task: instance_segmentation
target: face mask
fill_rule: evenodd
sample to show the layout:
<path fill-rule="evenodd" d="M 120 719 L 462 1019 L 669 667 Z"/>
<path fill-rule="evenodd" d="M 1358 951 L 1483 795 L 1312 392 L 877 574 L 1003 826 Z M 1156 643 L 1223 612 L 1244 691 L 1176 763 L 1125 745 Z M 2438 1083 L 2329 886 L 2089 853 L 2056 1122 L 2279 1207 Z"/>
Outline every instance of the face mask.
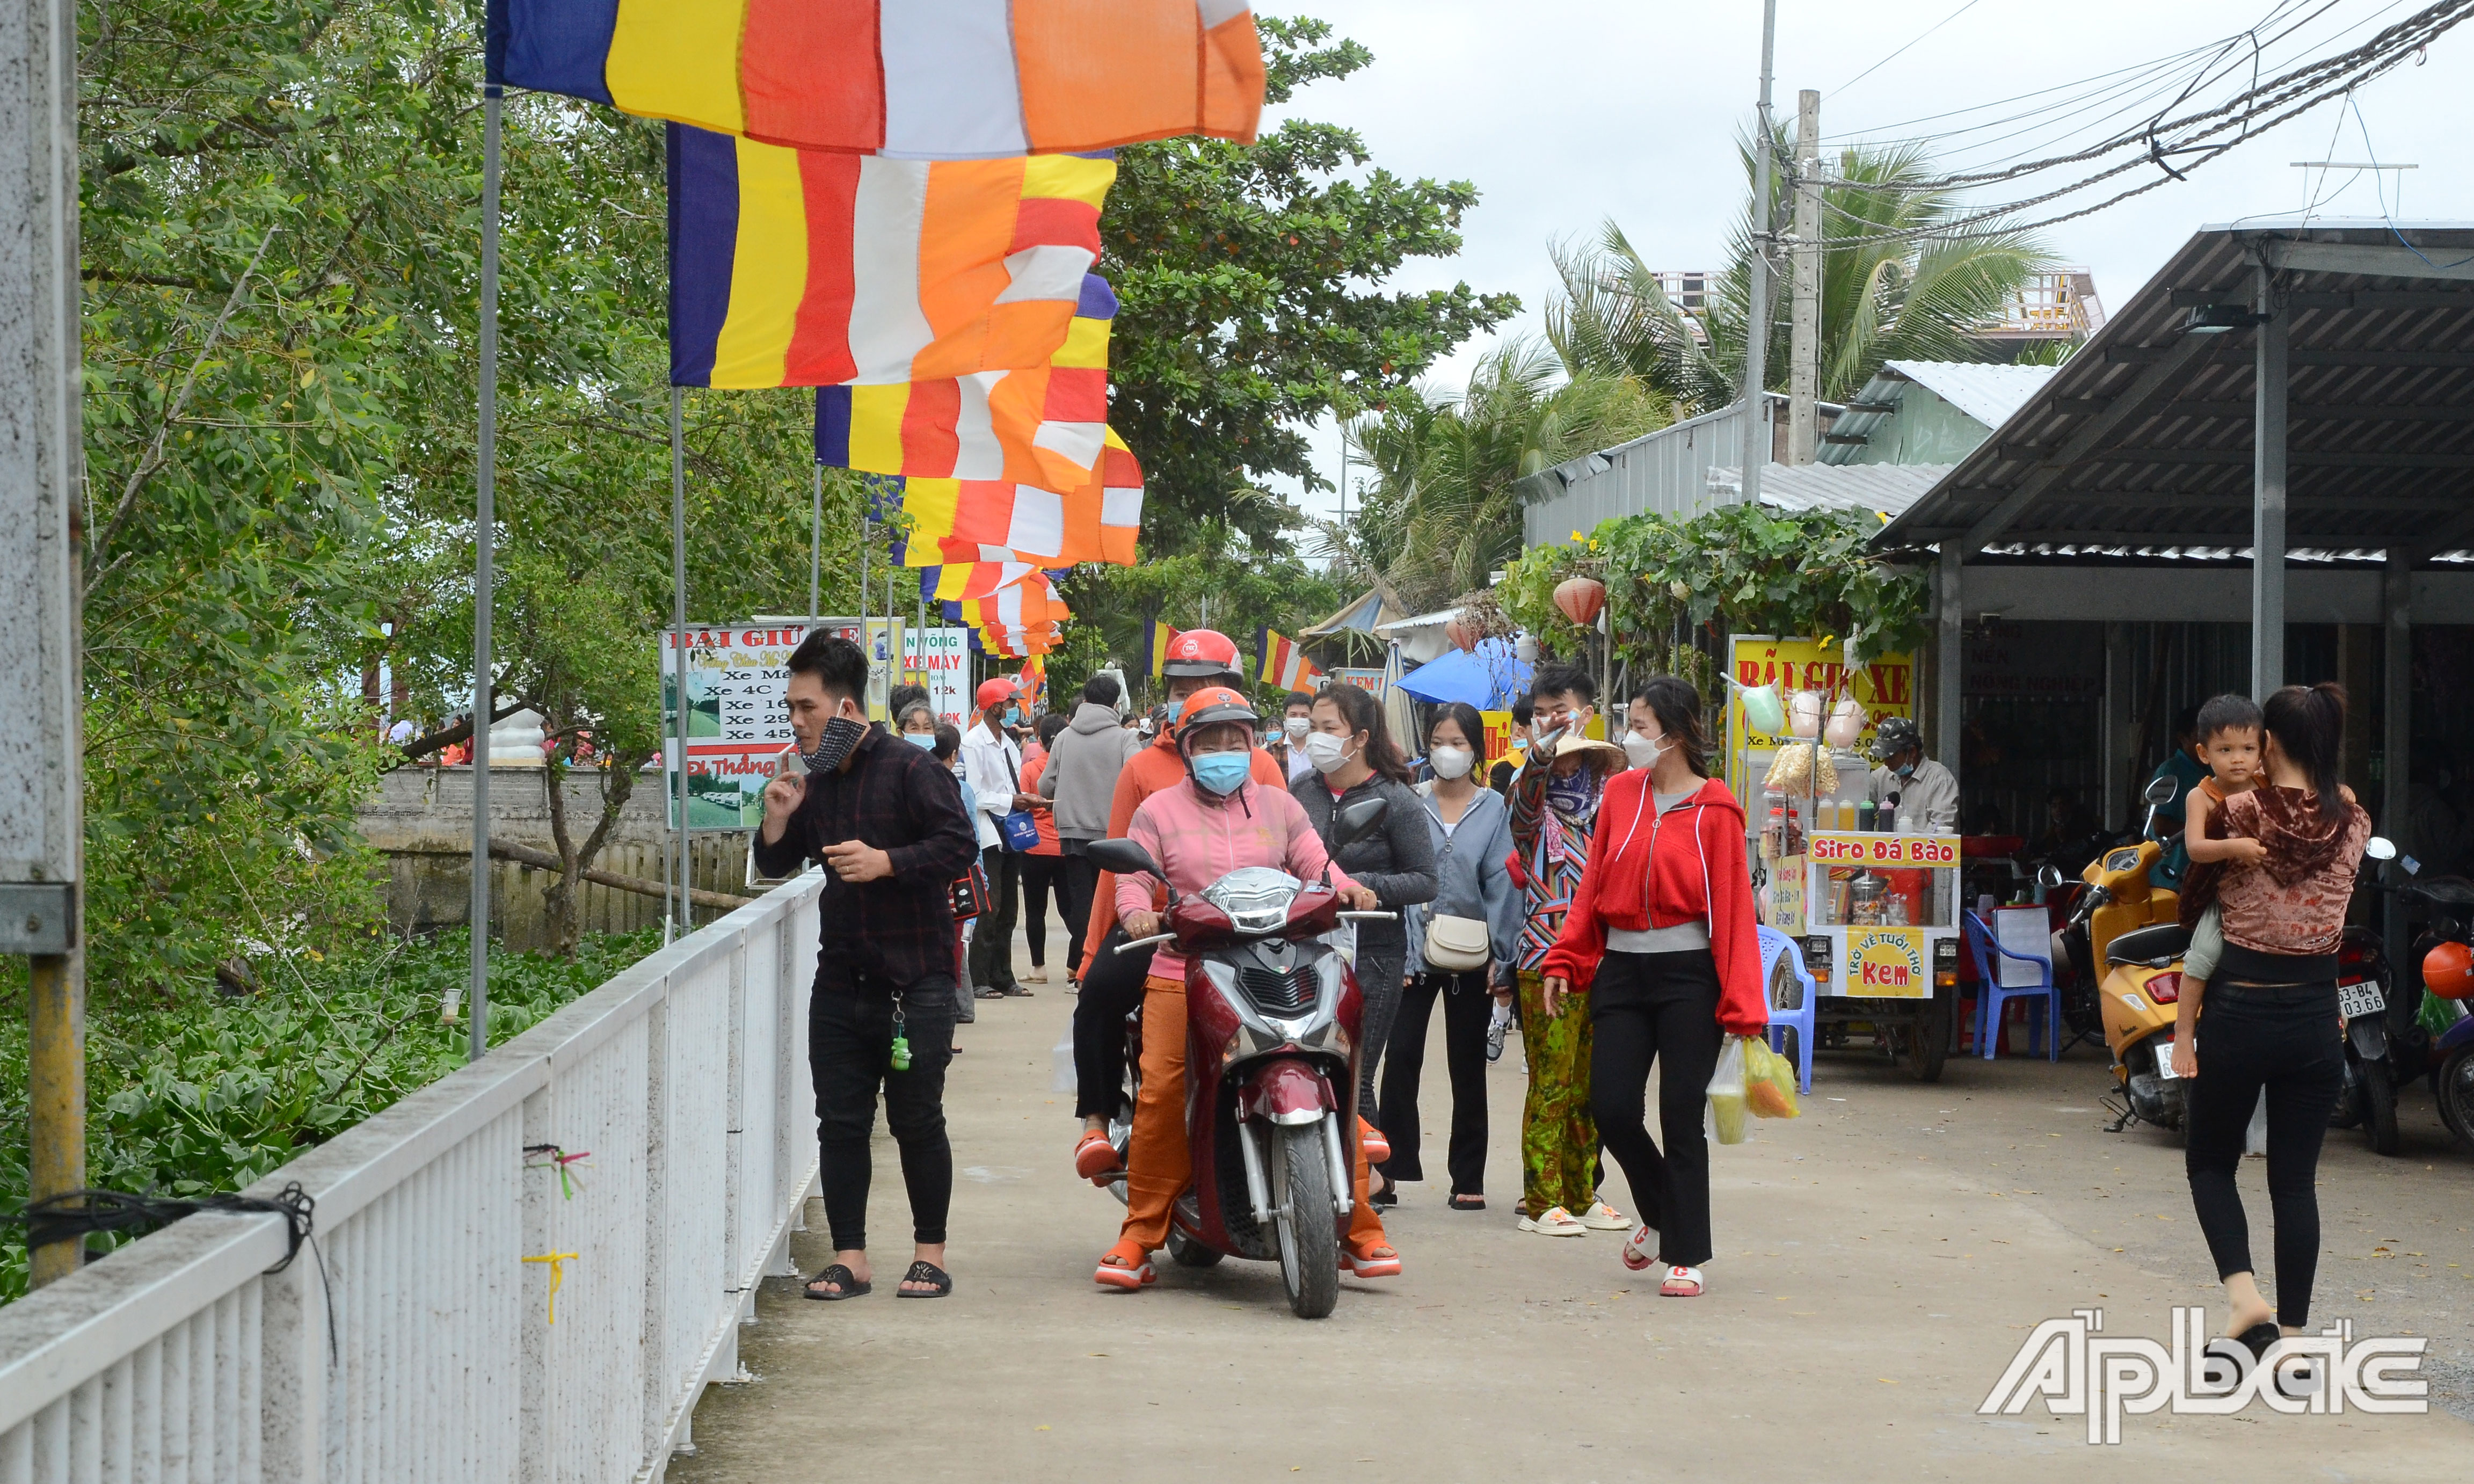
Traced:
<path fill-rule="evenodd" d="M 1644 768 L 1654 766 L 1662 754 L 1673 744 L 1671 740 L 1663 737 L 1653 739 L 1629 730 L 1621 742 L 1629 764 L 1634 768 Z"/>
<path fill-rule="evenodd" d="M 936 736 L 933 733 L 905 733 L 905 740 L 910 743 L 925 749 L 933 750 L 936 742 Z"/>
<path fill-rule="evenodd" d="M 1251 766 L 1249 753 L 1218 752 L 1199 754 L 1191 759 L 1192 771 L 1198 786 L 1211 793 L 1225 797 L 1237 791 L 1249 778 Z"/>
<path fill-rule="evenodd" d="M 865 723 L 844 717 L 835 717 L 827 722 L 815 749 L 801 755 L 811 771 L 829 772 L 837 770 L 865 734 Z"/>
<path fill-rule="evenodd" d="M 1330 774 L 1347 764 L 1347 742 L 1344 739 L 1331 733 L 1316 732 L 1307 737 L 1305 744 L 1308 758 L 1319 773 Z"/>
<path fill-rule="evenodd" d="M 1467 774 L 1473 766 L 1475 755 L 1472 749 L 1447 746 L 1439 746 L 1431 749 L 1428 762 L 1438 777 L 1445 779 L 1458 779 Z"/>
<path fill-rule="evenodd" d="M 1016 707 L 1007 709 L 1003 718 L 1007 725 L 1020 725 L 1022 718 L 1020 709 Z"/>
<path fill-rule="evenodd" d="M 1284 724 L 1285 733 L 1292 742 L 1301 741 L 1307 736 L 1310 729 L 1310 723 L 1307 718 L 1291 717 L 1286 718 Z"/>
<path fill-rule="evenodd" d="M 1917 765 L 1913 762 L 1900 764 L 1895 769 L 1896 775 L 1903 779 L 1912 778 Z"/>

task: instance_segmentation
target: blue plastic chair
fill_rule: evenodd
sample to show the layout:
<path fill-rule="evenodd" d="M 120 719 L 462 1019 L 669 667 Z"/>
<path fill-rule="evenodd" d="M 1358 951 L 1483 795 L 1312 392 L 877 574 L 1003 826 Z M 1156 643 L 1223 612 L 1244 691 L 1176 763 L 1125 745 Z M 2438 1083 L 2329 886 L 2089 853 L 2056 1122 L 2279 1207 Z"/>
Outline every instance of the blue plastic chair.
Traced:
<path fill-rule="evenodd" d="M 2015 953 L 2001 944 L 1990 927 L 1974 911 L 1963 913 L 1964 933 L 1976 965 L 1978 983 L 1978 1010 L 1975 1034 L 1982 1058 L 1994 1058 L 2005 1003 L 2010 1000 L 2042 996 L 2046 1003 L 2046 1014 L 2041 1022 L 2030 1022 L 2029 1055 L 2041 1049 L 2050 1060 L 2058 1060 L 2061 1048 L 2061 1015 L 2050 955 L 2032 956 Z M 2007 986 L 2001 985 L 1998 966 L 2002 959 L 2035 965 L 2041 982 L 2037 985 Z"/>
<path fill-rule="evenodd" d="M 1813 1043 L 1817 989 L 1814 978 L 1806 969 L 1797 942 L 1781 930 L 1761 925 L 1757 930 L 1761 956 L 1764 995 L 1768 995 L 1782 953 L 1786 956 L 1790 968 L 1802 987 L 1799 1008 L 1785 1010 L 1773 1005 L 1769 1010 L 1768 1041 L 1774 1054 L 1784 1055 L 1783 1034 L 1790 1027 L 1796 1031 L 1796 1053 L 1802 1096 L 1811 1092 Z"/>

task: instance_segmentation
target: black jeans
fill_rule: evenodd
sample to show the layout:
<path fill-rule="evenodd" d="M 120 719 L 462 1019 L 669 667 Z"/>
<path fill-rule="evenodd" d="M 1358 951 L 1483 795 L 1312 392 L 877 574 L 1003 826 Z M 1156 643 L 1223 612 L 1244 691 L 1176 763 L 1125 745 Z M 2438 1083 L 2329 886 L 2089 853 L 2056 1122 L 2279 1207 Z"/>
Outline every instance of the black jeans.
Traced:
<path fill-rule="evenodd" d="M 1063 856 L 1026 855 L 1020 856 L 1022 912 L 1031 963 L 1035 967 L 1045 967 L 1046 908 L 1052 893 L 1067 938 L 1066 971 L 1069 978 L 1078 970 L 1084 923 L 1074 915 L 1068 869 L 1071 863 Z"/>
<path fill-rule="evenodd" d="M 883 1091 L 886 1123 L 898 1146 L 917 1244 L 944 1242 L 954 1172 L 942 1104 L 945 1072 L 951 1058 L 955 1010 L 949 987 L 940 982 L 922 985 L 902 999 L 911 1062 L 906 1071 L 890 1066 L 894 1001 L 884 985 L 863 981 L 849 986 L 812 991 L 810 1050 L 817 1110 L 822 1196 L 835 1250 L 864 1250 L 866 1211 L 872 1176 L 870 1146 L 879 1089 Z"/>
<path fill-rule="evenodd" d="M 1099 867 L 1081 852 L 1087 841 L 1066 840 L 1058 877 L 1058 888 L 1073 952 L 1068 974 L 1079 982 L 1082 969 L 1081 960 L 1085 950 L 1087 930 L 1096 895 Z"/>
<path fill-rule="evenodd" d="M 1354 970 L 1361 996 L 1361 1051 L 1357 1110 L 1369 1123 L 1373 1123 L 1378 1106 L 1377 1085 L 1378 1064 L 1389 1047 L 1394 1023 L 1401 1004 L 1406 950 L 1406 936 L 1369 943 L 1362 928 L 1356 953 Z"/>
<path fill-rule="evenodd" d="M 2246 1219 L 2236 1182 L 2247 1125 L 2265 1087 L 2268 1131 L 2267 1181 L 2274 1223 L 2275 1300 L 2279 1324 L 2307 1326 L 2320 1234 L 2314 1179 L 2328 1120 L 2341 1090 L 2344 1063 L 2334 983 L 2262 986 L 2222 983 L 2222 972 L 2202 999 L 2195 1035 L 2198 1074 L 2185 1090 L 2186 1169 L 2196 1215 L 2221 1277 L 2253 1270 Z"/>
<path fill-rule="evenodd" d="M 1128 938 L 1120 926 L 1103 937 L 1090 970 L 1081 983 L 1073 1016 L 1073 1036 L 1078 1084 L 1076 1117 L 1115 1117 L 1123 1102 L 1127 1068 L 1125 1018 L 1140 1007 L 1155 947 L 1124 954 L 1112 951 Z"/>
<path fill-rule="evenodd" d="M 1603 1145 L 1624 1170 L 1640 1221 L 1661 1232 L 1660 1263 L 1697 1266 L 1711 1255 L 1708 1150 L 1704 1132 L 1704 1106 L 1724 1036 L 1715 1019 L 1720 988 L 1710 952 L 1702 950 L 1651 954 L 1607 952 L 1588 995 L 1594 1038 L 1590 1074 L 1591 1107 Z M 1663 1154 L 1645 1127 L 1646 1083 L 1653 1060 L 1659 1062 L 1659 1112 Z"/>
<path fill-rule="evenodd" d="M 1429 971 L 1417 977 L 1403 991 L 1385 1058 L 1376 1124 L 1391 1144 L 1392 1157 L 1379 1168 L 1392 1180 L 1422 1180 L 1420 1122 L 1418 1107 L 1430 1013 L 1439 998 L 1443 1004 L 1446 1067 L 1453 1100 L 1447 1160 L 1451 1194 L 1481 1194 L 1488 1139 L 1485 1044 L 1492 1005 L 1486 970 L 1461 972 Z"/>
<path fill-rule="evenodd" d="M 1015 986 L 1011 951 L 1019 912 L 1020 856 L 1007 851 L 1000 844 L 982 849 L 982 864 L 992 898 L 989 909 L 977 919 L 973 927 L 969 955 L 972 984 L 977 987 L 1008 990 Z"/>

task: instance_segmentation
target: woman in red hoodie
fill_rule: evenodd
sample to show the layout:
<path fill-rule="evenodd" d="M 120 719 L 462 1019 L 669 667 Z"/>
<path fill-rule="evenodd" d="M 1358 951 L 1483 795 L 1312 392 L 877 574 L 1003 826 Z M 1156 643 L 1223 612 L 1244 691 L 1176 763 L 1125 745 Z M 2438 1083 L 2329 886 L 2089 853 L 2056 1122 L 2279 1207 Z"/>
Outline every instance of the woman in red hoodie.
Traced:
<path fill-rule="evenodd" d="M 1726 1034 L 1758 1034 L 1767 1020 L 1741 806 L 1724 784 L 1708 776 L 1700 694 L 1684 679 L 1660 675 L 1638 688 L 1630 699 L 1625 748 L 1633 766 L 1608 781 L 1597 815 L 1587 870 L 1555 945 L 1541 964 L 1544 1005 L 1559 1016 L 1571 999 L 1583 1000 L 1592 1026 L 1591 1106 L 1605 1148 L 1622 1166 L 1644 1222 L 1621 1252 L 1628 1269 L 1662 1264 L 1661 1296 L 1695 1297 L 1705 1290 L 1700 1265 L 1711 1255 L 1708 1153 L 1703 1131 L 1705 1095 Z M 1664 1153 L 1644 1127 L 1645 1087 L 1653 1059 L 1661 1062 L 1659 1111 Z"/>

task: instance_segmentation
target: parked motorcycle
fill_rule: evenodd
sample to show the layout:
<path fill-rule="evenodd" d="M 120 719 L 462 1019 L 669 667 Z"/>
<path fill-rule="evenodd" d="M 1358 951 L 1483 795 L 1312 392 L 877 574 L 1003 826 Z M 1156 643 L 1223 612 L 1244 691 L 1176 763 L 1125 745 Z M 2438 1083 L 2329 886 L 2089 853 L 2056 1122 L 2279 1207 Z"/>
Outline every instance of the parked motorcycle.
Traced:
<path fill-rule="evenodd" d="M 2372 880 L 2371 887 L 2432 911 L 2434 919 L 2413 943 L 2401 985 L 2381 935 L 2367 928 L 2348 927 L 2340 949 L 2338 985 L 2344 1029 L 2344 1085 L 2330 1123 L 2333 1128 L 2363 1127 L 2375 1153 L 2392 1156 L 2402 1150 L 2396 1108 L 2397 1093 L 2432 1067 L 2431 1034 L 2418 1023 L 2425 993 L 2423 961 L 2441 942 L 2464 942 L 2468 919 L 2474 916 L 2474 885 L 2462 878 L 2446 877 L 2391 884 Z M 2366 861 L 2383 864 L 2397 857 L 2391 842 L 2375 836 L 2365 848 Z M 2409 858 L 2401 865 L 2411 876 L 2417 868 Z"/>
<path fill-rule="evenodd" d="M 2154 834 L 2157 810 L 2174 794 L 2171 779 L 2151 780 L 2144 794 L 2149 809 L 2139 840 L 2104 851 L 2081 872 L 2086 887 L 2063 932 L 2065 953 L 2085 983 L 2098 984 L 2098 1004 L 2117 1083 L 2123 1095 L 2114 1131 L 2135 1119 L 2169 1128 L 2182 1127 L 2183 1091 L 2170 1061 L 2187 933 L 2178 924 L 2178 893 L 2149 885 L 2149 873 L 2164 852 Z"/>
<path fill-rule="evenodd" d="M 1169 1255 L 1182 1267 L 1210 1267 L 1225 1256 L 1278 1262 L 1292 1312 L 1304 1319 L 1327 1316 L 1337 1302 L 1341 1241 L 1351 1214 L 1361 1003 L 1357 983 L 1329 937 L 1341 922 L 1394 918 L 1390 912 L 1343 912 L 1327 879 L 1311 885 L 1272 867 L 1244 867 L 1188 897 L 1171 891 L 1162 933 L 1123 944 L 1119 952 L 1174 940 L 1187 966 L 1187 1120 L 1195 1182 L 1173 1205 Z M 1146 849 L 1128 839 L 1094 841 L 1087 854 L 1104 870 L 1166 877 Z M 1370 798 L 1342 810 L 1331 834 L 1334 851 L 1381 826 L 1389 806 Z M 1130 1121 L 1115 1135 L 1123 1167 Z"/>
<path fill-rule="evenodd" d="M 2443 1121 L 2462 1144 L 2474 1151 L 2474 1014 L 2460 1017 L 2437 1039 L 2434 1052 L 2438 1063 L 2432 1083 Z"/>

